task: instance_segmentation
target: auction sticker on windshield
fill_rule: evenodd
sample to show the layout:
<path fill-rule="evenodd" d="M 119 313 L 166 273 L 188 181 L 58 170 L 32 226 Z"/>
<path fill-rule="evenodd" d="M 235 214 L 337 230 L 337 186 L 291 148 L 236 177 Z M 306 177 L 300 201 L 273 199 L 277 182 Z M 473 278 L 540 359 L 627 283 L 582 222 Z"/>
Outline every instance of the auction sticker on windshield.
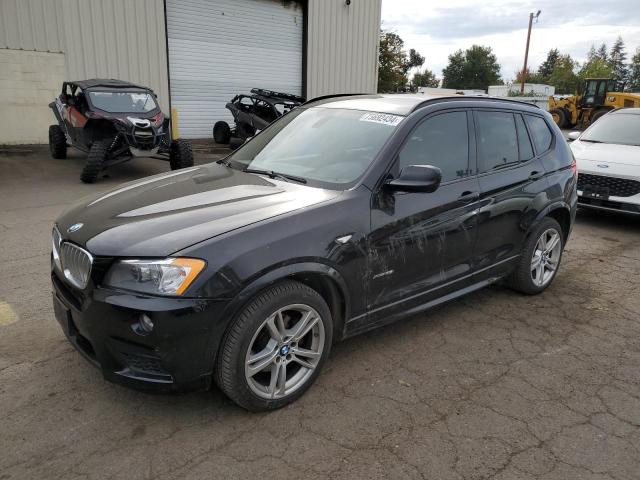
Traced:
<path fill-rule="evenodd" d="M 396 126 L 403 120 L 403 116 L 379 113 L 374 113 L 370 112 L 362 115 L 359 120 L 361 121 L 377 123 L 392 126 Z"/>

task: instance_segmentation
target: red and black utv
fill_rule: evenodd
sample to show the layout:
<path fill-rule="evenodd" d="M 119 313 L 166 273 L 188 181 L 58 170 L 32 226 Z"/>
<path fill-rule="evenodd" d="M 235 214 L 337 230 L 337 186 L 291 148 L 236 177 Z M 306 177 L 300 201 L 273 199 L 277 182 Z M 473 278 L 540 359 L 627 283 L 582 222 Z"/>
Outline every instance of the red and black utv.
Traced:
<path fill-rule="evenodd" d="M 168 160 L 172 170 L 193 166 L 193 156 L 190 144 L 183 139 L 171 140 L 170 122 L 160 109 L 155 93 L 149 88 L 114 79 L 90 79 L 81 81 L 63 82 L 61 95 L 49 104 L 59 124 L 49 126 L 49 143 L 51 154 L 54 158 L 66 158 L 67 148 L 71 146 L 89 154 L 80 177 L 83 182 L 94 183 L 103 169 L 128 160 L 135 156 L 144 156 Z"/>

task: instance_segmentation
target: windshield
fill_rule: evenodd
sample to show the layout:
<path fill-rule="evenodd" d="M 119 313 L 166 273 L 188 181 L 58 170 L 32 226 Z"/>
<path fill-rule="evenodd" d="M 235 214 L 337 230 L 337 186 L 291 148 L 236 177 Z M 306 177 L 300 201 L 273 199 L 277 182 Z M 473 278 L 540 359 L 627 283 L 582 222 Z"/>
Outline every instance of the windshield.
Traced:
<path fill-rule="evenodd" d="M 640 115 L 636 114 L 631 114 L 617 113 L 604 116 L 591 126 L 580 138 L 581 141 L 602 143 L 606 143 L 638 146 L 640 143 Z"/>
<path fill-rule="evenodd" d="M 158 108 L 152 94 L 144 92 L 116 92 L 94 91 L 89 93 L 90 99 L 93 106 L 98 109 L 112 113 L 146 113 Z"/>
<path fill-rule="evenodd" d="M 292 111 L 273 124 L 229 157 L 232 166 L 257 170 L 265 170 L 300 177 L 328 188 L 346 188 L 363 174 L 393 131 L 404 117 L 400 116 L 352 110 L 317 107 L 307 109 L 299 108 Z"/>

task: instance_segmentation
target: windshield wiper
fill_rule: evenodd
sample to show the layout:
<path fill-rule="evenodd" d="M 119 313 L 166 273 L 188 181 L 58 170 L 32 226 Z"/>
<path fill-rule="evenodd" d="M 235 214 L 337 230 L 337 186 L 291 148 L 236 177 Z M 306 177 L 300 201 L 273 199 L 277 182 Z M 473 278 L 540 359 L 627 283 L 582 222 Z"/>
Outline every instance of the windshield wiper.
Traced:
<path fill-rule="evenodd" d="M 266 175 L 273 179 L 277 178 L 285 180 L 290 180 L 298 183 L 305 184 L 308 182 L 305 178 L 273 171 L 274 170 L 265 170 L 259 169 L 245 168 L 243 171 L 247 173 L 259 174 Z"/>
<path fill-rule="evenodd" d="M 594 140 L 582 138 L 579 140 L 583 142 L 596 143 L 605 143 L 605 142 L 598 140 Z"/>

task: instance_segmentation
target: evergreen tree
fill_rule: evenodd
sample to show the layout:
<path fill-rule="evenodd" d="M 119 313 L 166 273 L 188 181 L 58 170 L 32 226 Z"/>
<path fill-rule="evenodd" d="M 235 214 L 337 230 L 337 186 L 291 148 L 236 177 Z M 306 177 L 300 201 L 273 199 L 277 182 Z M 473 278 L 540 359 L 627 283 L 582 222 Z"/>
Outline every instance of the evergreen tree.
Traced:
<path fill-rule="evenodd" d="M 631 60 L 629 67 L 629 83 L 628 90 L 640 93 L 640 47 L 637 47 L 636 51 Z"/>
<path fill-rule="evenodd" d="M 560 55 L 558 49 L 552 49 L 548 52 L 546 60 L 540 65 L 538 71 L 539 77 L 546 83 L 551 74 Z M 594 50 L 595 53 L 595 47 Z"/>
<path fill-rule="evenodd" d="M 629 72 L 626 63 L 627 56 L 622 38 L 619 36 L 612 47 L 609 57 L 609 65 L 610 63 L 613 78 L 619 81 L 627 83 L 629 79 L 628 78 Z"/>
<path fill-rule="evenodd" d="M 597 51 L 597 57 L 601 58 L 603 60 L 607 61 L 608 59 L 607 47 L 605 43 L 602 43 L 598 50 Z"/>

